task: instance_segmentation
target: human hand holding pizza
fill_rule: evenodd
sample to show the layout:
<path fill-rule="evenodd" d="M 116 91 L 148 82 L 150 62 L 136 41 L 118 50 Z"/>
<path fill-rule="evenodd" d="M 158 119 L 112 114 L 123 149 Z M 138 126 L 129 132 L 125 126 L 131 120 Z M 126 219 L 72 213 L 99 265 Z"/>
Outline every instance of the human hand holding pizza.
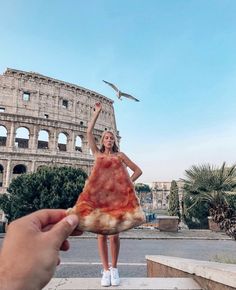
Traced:
<path fill-rule="evenodd" d="M 14 221 L 10 224 L 5 238 L 3 244 L 0 255 L 0 280 L 1 290 L 17 290 L 21 289 L 28 290 L 37 290 L 41 289 L 47 284 L 54 274 L 56 267 L 60 262 L 59 253 L 60 250 L 65 251 L 69 250 L 69 243 L 67 240 L 68 236 L 74 231 L 78 223 L 78 217 L 75 215 L 66 216 L 65 210 L 48 210 L 44 209 L 33 213 L 29 215 Z"/>

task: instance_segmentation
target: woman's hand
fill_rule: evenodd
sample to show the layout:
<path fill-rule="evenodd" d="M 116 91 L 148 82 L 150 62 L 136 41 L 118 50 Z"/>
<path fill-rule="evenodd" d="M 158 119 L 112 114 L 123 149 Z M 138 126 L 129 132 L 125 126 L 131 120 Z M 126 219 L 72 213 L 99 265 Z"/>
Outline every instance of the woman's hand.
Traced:
<path fill-rule="evenodd" d="M 94 110 L 95 114 L 99 114 L 102 109 L 102 106 L 100 102 L 99 102 L 95 103 L 95 105 Z"/>
<path fill-rule="evenodd" d="M 38 211 L 12 222 L 8 228 L 6 236 L 4 240 L 0 255 L 0 285 L 1 290 L 38 290 L 43 288 L 50 280 L 55 272 L 56 266 L 60 263 L 59 252 L 61 250 L 65 251 L 69 249 L 69 243 L 67 239 L 69 235 L 73 232 L 78 224 L 78 217 L 75 215 L 66 216 L 66 210 L 45 210 L 47 209 Z"/>

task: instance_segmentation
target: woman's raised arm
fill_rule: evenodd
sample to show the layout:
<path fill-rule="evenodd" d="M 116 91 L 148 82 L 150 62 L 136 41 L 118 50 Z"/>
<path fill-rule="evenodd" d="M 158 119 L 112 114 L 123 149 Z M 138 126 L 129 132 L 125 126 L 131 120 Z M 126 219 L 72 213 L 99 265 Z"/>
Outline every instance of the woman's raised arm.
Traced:
<path fill-rule="evenodd" d="M 95 139 L 93 135 L 93 130 L 98 117 L 100 113 L 102 108 L 101 103 L 96 103 L 95 106 L 95 110 L 91 120 L 88 125 L 87 132 L 87 137 L 89 145 L 90 149 L 91 147 L 92 152 L 94 155 L 99 152 L 99 150 L 96 144 Z"/>

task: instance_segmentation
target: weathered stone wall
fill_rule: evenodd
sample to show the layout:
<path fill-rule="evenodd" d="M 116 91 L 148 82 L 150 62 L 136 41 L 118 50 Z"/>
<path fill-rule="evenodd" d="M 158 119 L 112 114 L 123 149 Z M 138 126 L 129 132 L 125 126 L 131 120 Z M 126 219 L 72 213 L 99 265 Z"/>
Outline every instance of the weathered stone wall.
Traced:
<path fill-rule="evenodd" d="M 167 182 L 158 181 L 154 182 L 153 181 L 151 188 L 152 188 L 153 202 L 153 208 L 154 210 L 159 209 L 168 209 L 168 204 L 169 196 L 170 192 L 171 182 Z M 183 198 L 183 182 L 181 181 L 177 181 L 178 188 L 179 200 L 181 202 Z M 179 209 L 182 210 L 182 208 Z"/>
<path fill-rule="evenodd" d="M 96 124 L 94 132 L 95 139 L 98 144 L 103 131 L 106 130 L 112 130 L 116 135 L 119 142 L 120 138 L 116 126 L 113 104 L 113 101 L 98 93 L 69 83 L 41 75 L 37 73 L 21 71 L 12 69 L 7 69 L 3 75 L 0 75 L 0 128 L 6 130 L 6 137 L 1 133 L 0 140 L 0 182 L 0 192 L 4 192 L 14 176 L 13 172 L 16 165 L 22 165 L 26 170 L 26 172 L 35 172 L 39 166 L 46 165 L 71 166 L 84 169 L 89 175 L 93 162 L 93 157 L 90 153 L 86 135 L 87 126 L 96 102 L 101 102 L 103 107 L 102 111 Z M 24 127 L 28 130 L 28 136 L 17 136 L 17 129 Z M 48 140 L 39 140 L 39 135 L 43 130 L 48 136 Z M 62 132 L 65 137 L 67 142 L 62 143 L 59 137 Z M 81 141 L 81 145 L 76 144 L 77 139 Z"/>

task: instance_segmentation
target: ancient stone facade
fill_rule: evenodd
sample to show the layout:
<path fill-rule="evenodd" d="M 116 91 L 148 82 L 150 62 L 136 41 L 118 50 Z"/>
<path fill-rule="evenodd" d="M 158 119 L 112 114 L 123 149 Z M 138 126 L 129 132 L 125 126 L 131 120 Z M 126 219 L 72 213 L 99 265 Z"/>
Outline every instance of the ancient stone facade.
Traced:
<path fill-rule="evenodd" d="M 7 69 L 0 77 L 0 193 L 5 192 L 12 179 L 19 174 L 27 172 L 34 172 L 42 165 L 72 166 L 76 168 L 81 168 L 89 174 L 93 163 L 93 157 L 90 153 L 86 135 L 86 129 L 96 102 L 101 102 L 103 107 L 102 111 L 95 126 L 94 133 L 97 145 L 104 130 L 112 130 L 115 134 L 119 142 L 119 132 L 117 131 L 113 105 L 113 101 L 102 95 L 88 89 L 72 84 L 41 75 L 37 73 L 21 71 L 13 69 Z"/>
<path fill-rule="evenodd" d="M 158 181 L 160 182 L 153 182 L 151 187 L 152 189 L 152 198 L 153 196 L 152 205 L 153 209 L 168 209 L 168 201 L 170 192 L 171 182 L 164 182 Z M 182 202 L 183 198 L 183 182 L 181 181 L 177 181 L 179 198 L 180 203 Z"/>

